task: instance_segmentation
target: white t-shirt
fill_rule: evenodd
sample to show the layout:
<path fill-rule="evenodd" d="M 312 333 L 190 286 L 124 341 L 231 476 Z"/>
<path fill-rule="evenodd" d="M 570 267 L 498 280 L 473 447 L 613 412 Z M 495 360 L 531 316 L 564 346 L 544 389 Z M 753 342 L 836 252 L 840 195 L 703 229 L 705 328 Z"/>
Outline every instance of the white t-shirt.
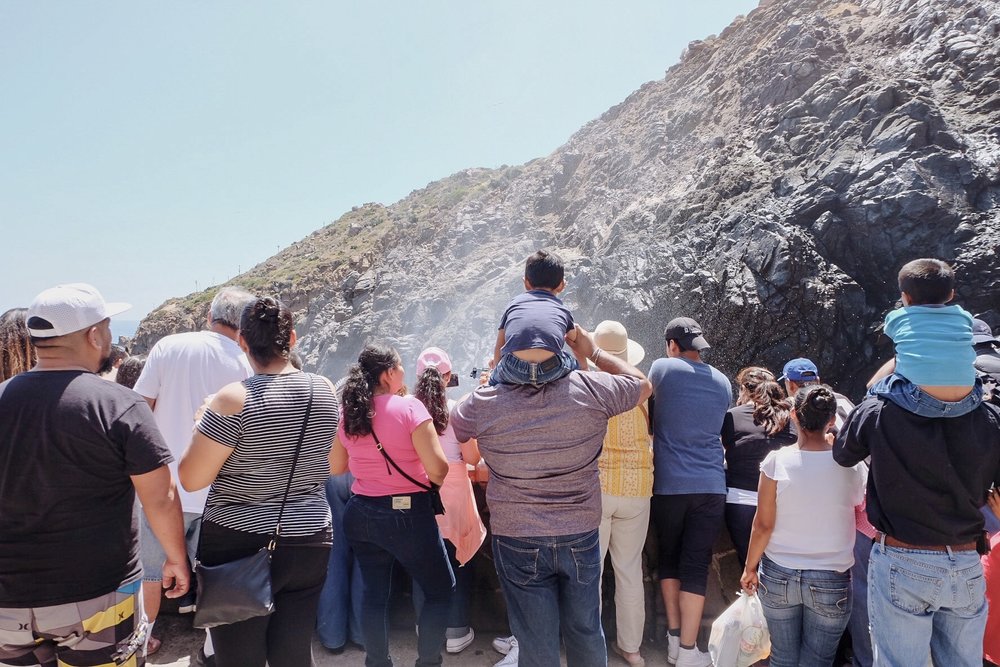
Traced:
<path fill-rule="evenodd" d="M 797 445 L 790 445 L 769 453 L 760 466 L 762 474 L 777 482 L 777 509 L 775 527 L 765 551 L 766 556 L 780 566 L 795 569 L 846 571 L 854 564 L 853 549 L 855 541 L 854 507 L 862 502 L 864 495 L 865 477 L 860 464 L 850 468 L 842 467 L 833 460 L 832 451 L 801 451 Z"/>
<path fill-rule="evenodd" d="M 158 341 L 151 351 L 133 390 L 141 395 L 155 400 L 154 418 L 175 460 L 170 466 L 171 473 L 177 478 L 177 463 L 191 441 L 195 413 L 207 396 L 215 393 L 228 384 L 244 380 L 253 374 L 246 357 L 235 341 L 211 330 L 170 335 Z M 189 493 L 178 484 L 183 512 L 202 513 L 208 493 L 207 489 Z"/>

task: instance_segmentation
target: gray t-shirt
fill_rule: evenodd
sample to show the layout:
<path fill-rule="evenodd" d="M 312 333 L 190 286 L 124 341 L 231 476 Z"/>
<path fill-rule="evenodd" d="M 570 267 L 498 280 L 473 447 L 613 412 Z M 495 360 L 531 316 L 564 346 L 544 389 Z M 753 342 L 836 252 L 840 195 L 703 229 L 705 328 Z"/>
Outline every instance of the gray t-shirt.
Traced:
<path fill-rule="evenodd" d="M 574 371 L 562 379 L 537 387 L 526 385 L 501 385 L 480 388 L 454 408 L 450 419 L 459 442 L 475 437 L 491 474 L 487 492 L 493 534 L 512 537 L 533 537 L 571 535 L 598 529 L 601 518 L 601 495 L 597 460 L 602 448 L 609 418 L 637 406 L 641 391 L 641 382 L 634 377 L 596 372 Z"/>

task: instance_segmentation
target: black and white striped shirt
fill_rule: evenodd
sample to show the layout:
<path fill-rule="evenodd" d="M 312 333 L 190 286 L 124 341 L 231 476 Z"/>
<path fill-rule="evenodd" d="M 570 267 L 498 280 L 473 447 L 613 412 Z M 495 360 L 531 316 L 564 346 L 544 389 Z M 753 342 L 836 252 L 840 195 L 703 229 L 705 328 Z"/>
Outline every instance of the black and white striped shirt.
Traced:
<path fill-rule="evenodd" d="M 337 428 L 339 417 L 337 400 L 328 383 L 321 376 L 300 372 L 280 375 L 256 375 L 244 381 L 246 396 L 241 414 L 226 416 L 207 410 L 197 429 L 209 438 L 234 449 L 211 486 L 203 519 L 236 530 L 270 535 L 275 530 L 284 493 L 304 418 L 309 419 L 282 519 L 281 532 L 282 536 L 308 536 L 331 526 L 331 515 L 324 488 L 329 472 L 328 456 Z M 311 382 L 314 391 L 312 408 L 306 416 Z"/>

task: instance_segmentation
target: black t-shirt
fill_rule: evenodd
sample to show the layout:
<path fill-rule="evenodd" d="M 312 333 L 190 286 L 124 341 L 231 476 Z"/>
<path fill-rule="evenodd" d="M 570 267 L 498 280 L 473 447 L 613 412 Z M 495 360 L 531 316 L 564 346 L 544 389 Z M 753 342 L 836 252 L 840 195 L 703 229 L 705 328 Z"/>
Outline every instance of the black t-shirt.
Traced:
<path fill-rule="evenodd" d="M 797 436 L 790 418 L 783 430 L 773 436 L 768 435 L 764 427 L 754 423 L 753 418 L 754 405 L 746 404 L 729 409 L 723 423 L 721 438 L 725 451 L 727 487 L 754 491 L 758 489 L 760 465 L 768 453 L 796 442 Z"/>
<path fill-rule="evenodd" d="M 910 413 L 892 402 L 871 396 L 857 406 L 847 419 L 834 444 L 832 457 L 843 466 L 852 466 L 871 455 L 867 494 L 867 512 L 869 520 L 875 528 L 899 540 L 916 545 L 957 545 L 972 542 L 980 536 L 985 522 L 979 509 L 985 504 L 985 495 L 991 484 L 1000 485 L 1000 411 L 986 403 L 966 415 L 946 418 L 927 418 Z"/>
<path fill-rule="evenodd" d="M 151 472 L 172 459 L 144 399 L 129 389 L 83 371 L 35 371 L 23 373 L 0 385 L 0 607 L 35 607 L 82 601 L 112 592 L 123 583 L 139 577 L 136 501 L 130 476 Z"/>

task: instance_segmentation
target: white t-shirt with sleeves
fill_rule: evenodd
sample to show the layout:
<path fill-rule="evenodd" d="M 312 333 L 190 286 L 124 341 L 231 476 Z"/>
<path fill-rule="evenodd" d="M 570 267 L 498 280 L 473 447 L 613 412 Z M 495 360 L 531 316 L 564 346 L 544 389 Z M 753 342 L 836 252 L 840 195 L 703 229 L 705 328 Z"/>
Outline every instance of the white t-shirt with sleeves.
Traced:
<path fill-rule="evenodd" d="M 245 355 L 235 341 L 211 330 L 176 334 L 165 337 L 155 344 L 133 389 L 146 398 L 155 399 L 154 418 L 175 460 L 170 466 L 171 472 L 177 480 L 177 463 L 191 441 L 195 414 L 208 396 L 217 392 L 227 384 L 242 381 L 253 374 Z M 202 513 L 208 494 L 207 489 L 189 493 L 178 483 L 183 512 Z"/>
<path fill-rule="evenodd" d="M 864 495 L 865 476 L 860 464 L 851 468 L 842 467 L 833 460 L 831 451 L 803 451 L 794 444 L 769 453 L 759 468 L 765 476 L 777 482 L 777 510 L 774 530 L 765 551 L 766 556 L 780 566 L 795 569 L 846 571 L 854 564 L 853 549 L 855 541 L 854 507 L 862 502 Z"/>

